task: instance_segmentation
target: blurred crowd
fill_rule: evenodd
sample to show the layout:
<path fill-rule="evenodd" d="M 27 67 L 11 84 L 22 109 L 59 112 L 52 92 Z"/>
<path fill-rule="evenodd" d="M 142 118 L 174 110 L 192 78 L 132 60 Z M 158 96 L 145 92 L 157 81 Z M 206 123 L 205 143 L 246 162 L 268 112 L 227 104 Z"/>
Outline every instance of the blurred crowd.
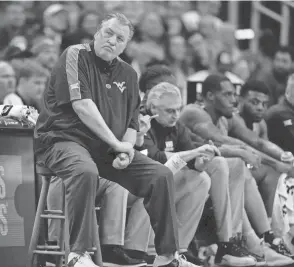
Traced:
<path fill-rule="evenodd" d="M 139 75 L 149 66 L 156 63 L 162 63 L 166 65 L 172 70 L 182 94 L 184 104 L 187 104 L 187 80 L 191 75 L 201 71 L 218 71 L 224 73 L 229 72 L 242 81 L 250 79 L 260 79 L 268 83 L 271 91 L 276 87 L 271 97 L 270 104 L 275 104 L 283 93 L 288 75 L 293 69 L 293 52 L 290 48 L 284 47 L 277 51 L 278 45 L 275 37 L 270 30 L 266 30 L 259 35 L 259 51 L 254 53 L 250 51 L 241 51 L 238 47 L 238 42 L 235 37 L 237 30 L 235 26 L 221 20 L 218 16 L 222 1 L 185 1 L 145 2 L 141 1 L 105 2 L 76 2 L 16 1 L 14 2 L 1 2 L 1 17 L 0 62 L 1 103 L 12 103 L 19 104 L 20 100 L 25 104 L 29 104 L 39 109 L 41 95 L 45 85 L 45 80 L 40 77 L 48 77 L 51 69 L 57 61 L 59 55 L 70 45 L 81 43 L 90 42 L 97 30 L 97 26 L 105 14 L 112 12 L 122 12 L 131 20 L 135 27 L 135 34 L 121 58 L 132 65 Z M 22 89 L 23 79 L 28 83 L 27 77 L 39 77 L 29 81 L 30 90 Z M 12 93 L 14 94 L 4 101 L 5 96 Z"/>

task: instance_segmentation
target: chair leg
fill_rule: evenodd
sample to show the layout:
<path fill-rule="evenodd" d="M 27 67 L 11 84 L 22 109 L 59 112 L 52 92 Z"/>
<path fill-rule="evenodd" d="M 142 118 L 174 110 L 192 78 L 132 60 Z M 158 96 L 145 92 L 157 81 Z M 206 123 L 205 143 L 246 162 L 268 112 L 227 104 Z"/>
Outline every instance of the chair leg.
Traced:
<path fill-rule="evenodd" d="M 101 250 L 100 242 L 99 231 L 99 226 L 97 222 L 96 214 L 95 209 L 93 209 L 94 213 L 93 220 L 93 228 L 95 240 L 94 245 L 96 248 L 96 250 L 94 254 L 94 258 L 95 264 L 99 266 L 99 267 L 103 267 L 103 264 Z"/>
<path fill-rule="evenodd" d="M 61 250 L 65 249 L 64 241 L 65 239 L 65 223 L 66 219 L 65 202 L 65 186 L 63 182 L 62 183 L 62 196 L 63 194 L 62 201 L 62 207 L 63 215 L 65 215 L 65 220 L 62 219 L 61 221 L 60 228 L 60 232 L 59 245 Z M 61 256 L 57 256 L 57 258 L 56 263 L 57 263 L 56 267 L 62 267 L 63 260 L 63 256 L 59 255 Z M 67 257 L 65 257 L 66 261 L 65 260 L 65 264 L 67 264 Z M 66 253 L 65 254 L 66 256 Z"/>
<path fill-rule="evenodd" d="M 69 252 L 70 254 L 70 241 L 69 228 L 68 215 L 68 211 L 65 207 L 64 211 L 65 215 L 64 235 L 64 242 L 65 258 L 65 263 L 67 267 Z M 64 200 L 65 198 L 65 189 L 64 191 Z"/>
<path fill-rule="evenodd" d="M 40 195 L 34 223 L 33 228 L 32 234 L 29 247 L 28 254 L 27 263 L 26 267 L 35 267 L 34 264 L 34 255 L 33 251 L 35 250 L 37 246 L 40 233 L 41 219 L 41 214 L 44 212 L 46 201 L 47 196 L 50 183 L 50 181 L 49 177 L 44 177 L 43 175 L 42 180 L 42 187 Z"/>

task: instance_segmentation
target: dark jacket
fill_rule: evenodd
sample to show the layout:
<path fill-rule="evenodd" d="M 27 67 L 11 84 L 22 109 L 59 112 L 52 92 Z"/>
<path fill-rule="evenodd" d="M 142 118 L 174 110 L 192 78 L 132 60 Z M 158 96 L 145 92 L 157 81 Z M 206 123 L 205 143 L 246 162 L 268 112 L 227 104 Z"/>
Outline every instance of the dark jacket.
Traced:
<path fill-rule="evenodd" d="M 143 146 L 136 149 L 143 150 L 147 149 L 148 153 L 147 155 L 154 160 L 164 164 L 166 163 L 167 159 L 165 152 L 178 152 L 190 150 L 194 149 L 196 147 L 191 138 L 191 133 L 189 129 L 179 122 L 173 127 L 164 127 L 158 123 L 154 118 L 151 122 L 151 128 L 145 136 Z M 188 163 L 188 167 L 192 169 L 194 168 L 194 159 Z"/>

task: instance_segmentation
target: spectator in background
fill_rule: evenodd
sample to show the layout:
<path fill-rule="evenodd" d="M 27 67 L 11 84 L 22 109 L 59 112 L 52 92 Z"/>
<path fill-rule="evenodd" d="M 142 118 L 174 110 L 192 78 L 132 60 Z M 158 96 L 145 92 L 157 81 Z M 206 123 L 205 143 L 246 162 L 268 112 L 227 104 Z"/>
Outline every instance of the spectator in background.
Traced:
<path fill-rule="evenodd" d="M 18 84 L 15 92 L 8 95 L 4 98 L 4 104 L 19 105 L 28 105 L 33 107 L 40 111 L 41 105 L 41 98 L 45 89 L 46 83 L 50 73 L 39 64 L 36 61 L 29 59 L 26 60 L 14 60 L 12 63 L 16 72 L 17 76 Z"/>
<path fill-rule="evenodd" d="M 219 72 L 224 74 L 227 72 L 231 72 L 233 67 L 233 59 L 231 54 L 225 51 L 221 51 L 217 56 L 215 64 L 212 69 L 216 72 Z"/>
<path fill-rule="evenodd" d="M 53 40 L 58 46 L 60 46 L 62 42 L 63 36 L 68 28 L 69 28 L 69 22 L 68 13 L 66 9 L 63 5 L 59 4 L 52 4 L 45 9 L 43 16 L 43 21 L 44 27 L 40 35 L 44 35 L 49 38 Z"/>
<path fill-rule="evenodd" d="M 102 16 L 97 13 L 96 11 L 92 10 L 86 10 L 80 15 L 77 26 L 77 29 L 73 32 L 64 36 L 64 37 L 61 50 L 65 50 L 68 46 L 81 43 L 89 43 L 92 39 L 93 36 L 97 30 L 97 26 L 99 25 Z"/>
<path fill-rule="evenodd" d="M 146 2 L 138 0 L 134 0 L 136 1 L 131 1 L 113 2 L 115 1 L 111 2 L 117 4 L 113 7 L 111 12 L 120 12 L 127 16 L 135 27 L 138 23 L 139 23 L 140 19 L 146 11 Z"/>
<path fill-rule="evenodd" d="M 269 106 L 277 104 L 284 95 L 287 81 L 289 75 L 292 67 L 294 54 L 293 53 L 293 49 L 289 47 L 279 47 L 275 53 L 272 68 L 268 72 L 262 73 L 255 78 L 262 81 L 266 84 L 269 89 L 270 95 Z"/>
<path fill-rule="evenodd" d="M 168 42 L 166 51 L 167 57 L 167 62 L 169 63 L 169 67 L 172 71 L 174 76 L 175 76 L 177 84 L 181 92 L 182 99 L 184 106 L 187 102 L 187 87 L 186 83 L 187 77 L 190 73 L 188 65 L 186 58 L 187 54 L 187 50 L 186 41 L 183 36 L 178 35 L 174 35 L 176 36 L 171 36 L 168 38 Z"/>
<path fill-rule="evenodd" d="M 200 32 L 195 32 L 191 34 L 191 35 L 188 39 L 189 49 L 188 49 L 190 57 L 189 57 L 191 62 L 190 63 L 194 71 L 197 72 L 203 70 L 207 70 L 209 67 L 209 52 L 205 42 L 204 37 Z"/>
<path fill-rule="evenodd" d="M 134 59 L 132 65 L 137 72 L 139 76 L 145 70 L 146 66 L 150 61 L 155 60 L 164 60 L 166 55 L 165 52 L 165 43 L 167 39 L 167 27 L 163 19 L 160 15 L 155 12 L 151 12 L 143 15 L 141 19 L 138 24 L 138 40 L 130 44 L 127 52 L 130 57 Z"/>
<path fill-rule="evenodd" d="M 69 32 L 73 32 L 77 29 L 78 23 L 80 16 L 84 9 L 83 4 L 81 1 L 64 1 L 63 4 L 68 13 L 68 30 Z"/>
<path fill-rule="evenodd" d="M 235 37 L 236 27 L 233 25 L 229 23 L 223 23 L 219 28 L 219 35 L 221 39 L 222 45 L 222 50 L 230 54 L 233 64 L 235 64 L 239 59 L 241 55 L 241 53 L 238 47 L 236 38 Z"/>
<path fill-rule="evenodd" d="M 182 15 L 182 20 L 186 30 L 187 30 L 188 35 L 195 31 L 199 30 L 199 25 L 202 18 L 208 16 L 213 22 L 217 27 L 222 24 L 222 22 L 217 16 L 219 12 L 221 5 L 221 1 L 191 1 L 191 5 L 195 5 L 194 7 L 190 8 L 190 10 Z M 192 10 L 195 8 L 197 10 Z"/>
<path fill-rule="evenodd" d="M 168 35 L 172 36 L 175 35 L 183 35 L 186 39 L 188 32 L 182 19 L 182 14 L 185 14 L 185 12 L 191 9 L 191 5 L 189 1 L 168 1 L 167 4 L 167 13 L 164 17 L 168 27 Z M 188 19 L 187 23 L 189 24 L 190 22 Z"/>
<path fill-rule="evenodd" d="M 231 54 L 225 51 L 221 51 L 217 56 L 215 64 L 216 65 L 211 68 L 211 72 L 218 72 L 223 74 L 230 79 L 231 83 L 236 87 L 236 105 L 238 102 L 238 96 L 240 93 L 240 87 L 244 82 L 241 78 L 232 72 L 233 66 L 234 66 L 233 59 Z"/>
<path fill-rule="evenodd" d="M 219 29 L 220 26 L 215 19 L 215 17 L 207 15 L 202 17 L 199 23 L 199 30 L 204 37 L 205 45 L 206 46 L 208 50 L 209 60 L 209 67 L 211 67 L 214 65 L 216 58 L 218 54 L 221 50 L 222 48 L 222 44 Z"/>
<path fill-rule="evenodd" d="M 32 54 L 36 61 L 49 71 L 51 71 L 53 67 L 56 63 L 58 59 L 59 55 L 59 46 L 51 39 L 43 36 L 43 37 L 36 38 L 36 39 L 31 50 Z"/>
<path fill-rule="evenodd" d="M 290 151 L 294 154 L 294 73 L 289 77 L 288 81 L 285 95 L 285 99 L 278 104 L 271 107 L 268 111 L 266 115 L 266 119 L 268 128 L 268 135 L 270 140 L 278 145 L 285 150 Z"/>
<path fill-rule="evenodd" d="M 10 61 L 14 59 L 21 59 L 28 58 L 32 57 L 32 53 L 28 50 L 28 41 L 25 36 L 20 35 L 15 37 L 14 37 L 6 48 L 3 52 L 3 59 L 7 61 Z"/>
<path fill-rule="evenodd" d="M 140 110 L 145 110 L 145 107 L 149 91 L 153 87 L 161 82 L 167 82 L 172 84 L 177 85 L 176 78 L 171 70 L 168 66 L 160 64 L 159 64 L 148 67 L 142 74 L 139 80 L 139 89 L 141 93 L 141 100 L 142 98 Z"/>
<path fill-rule="evenodd" d="M 13 38 L 20 33 L 21 30 L 25 23 L 26 18 L 24 10 L 24 8 L 21 2 L 13 1 L 6 4 L 8 5 L 5 8 L 5 24 L 0 30 L 0 55 L 3 54 L 3 51 L 8 45 Z"/>
<path fill-rule="evenodd" d="M 245 79 L 243 80 L 251 79 L 255 80 L 259 77 L 264 75 L 264 73 L 266 73 L 270 72 L 272 68 L 272 64 L 274 55 L 277 48 L 277 43 L 274 35 L 271 30 L 267 29 L 261 33 L 261 34 L 259 38 L 259 45 L 257 53 L 252 53 L 250 50 L 243 53 L 243 58 L 242 56 L 241 62 L 245 60 L 247 64 L 249 69 L 249 76 Z"/>
<path fill-rule="evenodd" d="M 4 61 L 0 61 L 0 104 L 3 104 L 4 98 L 8 95 L 15 92 L 16 86 L 16 81 L 15 72 L 13 68 L 9 63 Z"/>

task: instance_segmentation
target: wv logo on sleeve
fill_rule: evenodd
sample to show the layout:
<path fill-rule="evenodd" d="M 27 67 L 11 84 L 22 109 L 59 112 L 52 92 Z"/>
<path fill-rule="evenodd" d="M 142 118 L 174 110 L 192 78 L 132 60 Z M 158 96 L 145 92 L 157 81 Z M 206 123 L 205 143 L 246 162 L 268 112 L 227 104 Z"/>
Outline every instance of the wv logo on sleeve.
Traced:
<path fill-rule="evenodd" d="M 125 81 L 121 82 L 117 82 L 115 81 L 114 80 L 113 85 L 114 83 L 121 92 L 122 94 L 126 88 L 125 83 Z"/>

